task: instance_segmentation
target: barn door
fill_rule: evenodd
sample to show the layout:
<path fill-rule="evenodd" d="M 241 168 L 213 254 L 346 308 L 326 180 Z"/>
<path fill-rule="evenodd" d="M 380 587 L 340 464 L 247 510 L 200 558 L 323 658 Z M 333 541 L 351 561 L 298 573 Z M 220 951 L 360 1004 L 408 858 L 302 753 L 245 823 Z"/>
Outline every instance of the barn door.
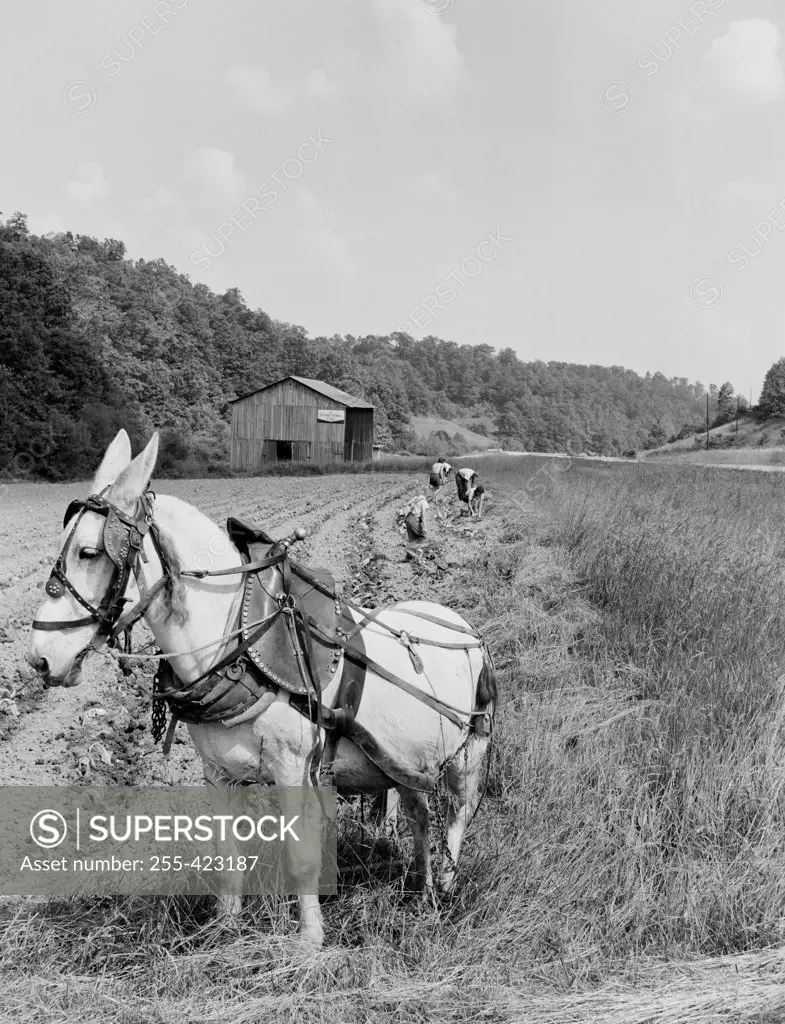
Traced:
<path fill-rule="evenodd" d="M 275 440 L 265 439 L 263 443 L 262 454 L 263 463 L 267 463 L 276 461 L 276 447 L 277 443 Z"/>
<path fill-rule="evenodd" d="M 311 459 L 311 442 L 273 439 L 265 439 L 263 446 L 263 463 L 291 461 L 305 461 Z"/>

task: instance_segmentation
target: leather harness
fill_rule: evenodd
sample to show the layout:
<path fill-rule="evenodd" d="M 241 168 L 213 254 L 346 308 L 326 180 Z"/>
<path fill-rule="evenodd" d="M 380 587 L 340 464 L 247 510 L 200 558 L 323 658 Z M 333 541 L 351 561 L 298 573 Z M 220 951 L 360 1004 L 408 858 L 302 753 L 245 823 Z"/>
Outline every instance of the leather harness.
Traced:
<path fill-rule="evenodd" d="M 256 528 L 231 517 L 226 523 L 229 536 L 242 555 L 242 564 L 228 569 L 180 571 L 179 576 L 195 578 L 240 574 L 245 576 L 237 644 L 198 678 L 186 684 L 177 678 L 167 658 L 161 658 L 155 678 L 153 706 L 154 740 L 163 736 L 166 704 L 172 713 L 163 751 L 169 753 L 177 721 L 199 724 L 218 722 L 229 728 L 261 715 L 284 690 L 290 705 L 318 726 L 310 761 L 310 780 L 316 785 L 318 770 L 330 778 L 338 742 L 342 735 L 354 742 L 393 782 L 430 793 L 436 787 L 437 775 L 402 765 L 393 759 L 356 719 L 368 669 L 462 728 L 489 733 L 492 717 L 485 711 L 456 709 L 396 675 L 367 656 L 361 632 L 371 623 L 391 633 L 406 647 L 416 673 L 425 671 L 415 646 L 422 644 L 457 650 L 480 648 L 489 659 L 485 642 L 467 627 L 407 609 L 403 612 L 465 635 L 459 642 L 442 642 L 414 636 L 377 620 L 380 609 L 369 612 L 337 594 L 334 578 L 326 571 L 309 569 L 288 557 L 288 546 L 304 536 L 302 530 L 278 542 Z M 154 494 L 148 490 L 139 501 L 133 516 L 127 515 L 99 494 L 70 503 L 63 524 L 79 513 L 44 589 L 54 599 L 67 591 L 91 613 L 87 618 L 54 622 L 33 621 L 33 629 L 66 630 L 98 622 L 100 640 L 112 646 L 123 631 L 130 651 L 130 631 L 174 574 L 163 552 L 153 515 Z M 107 517 L 102 542 L 115 567 L 108 591 L 97 608 L 83 598 L 66 577 L 65 560 L 79 521 L 88 510 Z M 140 560 L 148 561 L 142 546 L 149 532 L 161 562 L 164 576 L 124 615 L 125 589 L 133 573 L 141 587 Z M 343 670 L 333 706 L 324 705 L 321 692 L 343 662 Z M 350 609 L 361 617 L 358 623 L 350 614 Z"/>
<path fill-rule="evenodd" d="M 66 539 L 45 586 L 47 595 L 57 600 L 67 590 L 90 614 L 79 619 L 51 621 L 33 620 L 32 629 L 48 631 L 63 631 L 98 623 L 98 633 L 111 647 L 119 636 L 137 622 L 172 577 L 169 564 L 161 545 L 158 528 L 153 519 L 154 492 L 148 491 L 139 499 L 134 516 L 129 516 L 103 497 L 107 487 L 99 494 L 75 500 L 69 504 L 64 516 L 63 527 L 76 515 L 76 519 Z M 65 570 L 65 561 L 78 525 L 86 512 L 93 512 L 106 518 L 102 539 L 106 553 L 114 564 L 113 575 L 106 593 L 98 606 L 91 605 L 68 580 Z M 139 562 L 148 560 L 143 547 L 148 532 L 151 536 L 163 569 L 163 576 L 146 594 L 142 593 Z M 123 615 L 124 605 L 130 602 L 125 593 L 132 573 L 140 586 L 140 600 L 130 612 Z"/>

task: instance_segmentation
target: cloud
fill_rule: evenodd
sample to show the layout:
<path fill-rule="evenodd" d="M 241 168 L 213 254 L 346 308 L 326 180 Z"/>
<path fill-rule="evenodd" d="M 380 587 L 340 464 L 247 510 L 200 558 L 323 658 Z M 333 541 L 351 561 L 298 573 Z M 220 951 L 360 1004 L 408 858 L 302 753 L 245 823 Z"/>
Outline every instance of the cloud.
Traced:
<path fill-rule="evenodd" d="M 335 228 L 338 219 L 307 189 L 299 188 L 296 194 L 296 201 L 307 221 L 300 233 L 300 239 L 310 252 L 322 262 L 327 264 L 330 270 L 338 276 L 345 279 L 353 278 L 359 270 L 359 264 L 353 256 L 345 239 Z"/>
<path fill-rule="evenodd" d="M 720 201 L 729 206 L 736 207 L 748 206 L 753 204 L 763 209 L 767 203 L 777 203 L 777 187 L 772 185 L 747 179 L 746 180 L 725 182 L 719 189 L 717 194 Z"/>
<path fill-rule="evenodd" d="M 328 59 L 328 69 L 315 68 L 284 81 L 274 80 L 268 70 L 257 65 L 237 64 L 230 68 L 225 77 L 235 101 L 244 107 L 270 115 L 280 114 L 308 101 L 324 102 L 341 96 L 377 94 L 386 103 L 402 110 L 415 106 L 442 106 L 454 98 L 465 85 L 466 76 L 463 57 L 456 43 L 457 28 L 430 13 L 416 0 L 373 0 L 373 12 L 382 52 L 335 55 Z"/>
<path fill-rule="evenodd" d="M 226 75 L 226 79 L 233 91 L 236 98 L 241 105 L 268 113 L 276 113 L 282 110 L 289 99 L 281 89 L 274 87 L 269 72 L 260 67 L 240 64 L 230 68 Z"/>
<path fill-rule="evenodd" d="M 341 93 L 342 87 L 328 76 L 323 69 L 314 69 L 308 72 L 303 79 L 295 84 L 274 84 L 268 71 L 260 67 L 248 65 L 235 65 L 225 75 L 238 103 L 248 108 L 271 114 L 279 113 L 301 98 L 322 99 L 332 98 Z"/>
<path fill-rule="evenodd" d="M 455 201 L 459 195 L 459 190 L 446 179 L 441 171 L 437 169 L 432 169 L 416 176 L 413 182 L 417 189 L 432 197 L 449 201 Z"/>
<path fill-rule="evenodd" d="M 83 205 L 88 206 L 109 196 L 111 189 L 105 178 L 100 162 L 96 161 L 81 162 L 77 167 L 77 180 L 67 182 L 67 189 L 68 195 L 73 201 Z"/>
<path fill-rule="evenodd" d="M 373 7 L 382 36 L 387 55 L 386 67 L 381 71 L 387 79 L 390 94 L 408 102 L 442 104 L 454 97 L 464 84 L 465 72 L 463 57 L 456 43 L 457 29 L 443 19 L 428 12 L 415 0 L 373 0 Z"/>
<path fill-rule="evenodd" d="M 732 22 L 726 35 L 713 39 L 708 55 L 717 83 L 727 91 L 753 102 L 763 103 L 778 99 L 785 93 L 785 79 L 782 66 L 778 53 L 782 46 L 782 39 L 778 27 L 767 20 L 754 18 Z"/>
<path fill-rule="evenodd" d="M 174 203 L 174 197 L 164 188 L 159 186 L 155 191 L 152 196 L 142 198 L 137 205 L 143 212 L 150 212 L 171 207 Z"/>
<path fill-rule="evenodd" d="M 195 149 L 188 157 L 186 163 L 186 173 L 196 187 L 200 189 L 211 200 L 217 200 L 229 206 L 234 206 L 246 196 L 247 192 L 243 176 L 236 168 L 234 154 L 209 146 Z"/>
<path fill-rule="evenodd" d="M 301 90 L 302 94 L 314 98 L 332 98 L 338 95 L 343 91 L 343 87 L 333 79 L 322 69 L 312 69 L 306 76 Z"/>

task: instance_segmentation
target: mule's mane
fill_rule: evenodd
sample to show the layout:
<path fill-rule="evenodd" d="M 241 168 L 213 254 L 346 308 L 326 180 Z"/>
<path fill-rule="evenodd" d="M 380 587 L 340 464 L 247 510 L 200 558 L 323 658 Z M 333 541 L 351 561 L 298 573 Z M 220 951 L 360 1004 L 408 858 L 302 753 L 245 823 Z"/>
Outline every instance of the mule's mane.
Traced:
<path fill-rule="evenodd" d="M 166 614 L 164 618 L 164 622 L 172 622 L 178 626 L 184 626 L 188 620 L 189 614 L 186 605 L 186 588 L 180 576 L 183 564 L 176 551 L 171 537 L 161 529 L 159 524 L 157 540 L 161 555 L 168 569 L 166 581 L 161 595 L 167 606 Z"/>
<path fill-rule="evenodd" d="M 181 627 L 189 621 L 189 611 L 186 605 L 188 593 L 187 587 L 180 574 L 185 566 L 183 559 L 177 551 L 174 529 L 187 522 L 187 517 L 192 517 L 216 533 L 220 530 L 210 519 L 195 506 L 171 494 L 161 494 L 156 499 L 155 512 L 160 511 L 160 516 L 154 513 L 161 553 L 169 568 L 169 574 L 162 595 L 162 601 L 166 602 L 166 614 L 163 620 Z M 230 548 L 232 544 L 227 537 L 226 541 Z M 211 547 L 207 553 L 212 554 Z"/>

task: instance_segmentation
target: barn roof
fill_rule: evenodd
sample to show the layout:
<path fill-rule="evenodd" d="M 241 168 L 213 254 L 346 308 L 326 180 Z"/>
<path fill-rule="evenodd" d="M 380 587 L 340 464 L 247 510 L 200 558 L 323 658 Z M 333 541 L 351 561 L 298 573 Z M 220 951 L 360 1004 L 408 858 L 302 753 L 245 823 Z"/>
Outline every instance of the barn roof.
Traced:
<path fill-rule="evenodd" d="M 349 408 L 372 410 L 374 406 L 324 382 L 317 380 L 290 375 L 279 380 L 255 389 L 232 400 L 230 404 L 234 403 L 287 380 L 293 380 L 330 399 Z"/>

